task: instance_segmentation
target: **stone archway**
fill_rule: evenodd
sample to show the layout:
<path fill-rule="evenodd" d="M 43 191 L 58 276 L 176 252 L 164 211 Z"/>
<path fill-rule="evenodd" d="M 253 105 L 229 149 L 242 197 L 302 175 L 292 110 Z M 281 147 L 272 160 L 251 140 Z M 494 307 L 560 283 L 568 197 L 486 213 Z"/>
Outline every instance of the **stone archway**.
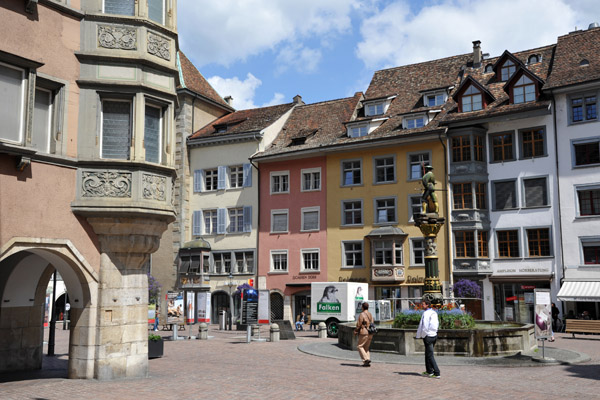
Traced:
<path fill-rule="evenodd" d="M 96 308 L 95 301 L 98 285 L 98 276 L 69 240 L 12 239 L 0 252 L 0 339 L 0 371 L 36 370 L 42 367 L 43 337 L 43 321 L 45 306 L 45 293 L 48 282 L 55 270 L 60 273 L 71 296 L 71 324 L 70 331 L 68 373 L 69 378 L 94 378 Z"/>

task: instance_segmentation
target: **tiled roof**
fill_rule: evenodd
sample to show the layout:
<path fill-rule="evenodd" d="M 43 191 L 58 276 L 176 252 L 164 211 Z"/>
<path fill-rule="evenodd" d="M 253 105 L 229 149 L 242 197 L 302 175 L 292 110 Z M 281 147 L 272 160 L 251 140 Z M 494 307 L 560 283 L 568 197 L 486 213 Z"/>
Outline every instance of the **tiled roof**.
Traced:
<path fill-rule="evenodd" d="M 178 53 L 180 74 L 180 80 L 178 88 L 186 88 L 213 101 L 218 104 L 227 108 L 228 109 L 233 110 L 233 108 L 228 104 L 223 99 L 216 91 L 206 80 L 202 75 L 186 56 L 183 52 L 179 51 Z"/>
<path fill-rule="evenodd" d="M 212 122 L 191 135 L 188 139 L 191 140 L 200 138 L 217 137 L 252 132 L 258 132 L 272 124 L 293 107 L 297 103 L 289 103 L 281 105 L 243 110 L 240 110 L 222 117 Z M 226 129 L 222 132 L 217 132 L 221 126 Z"/>
<path fill-rule="evenodd" d="M 278 155 L 334 144 L 346 135 L 346 129 L 344 123 L 351 119 L 362 96 L 360 91 L 352 97 L 299 106 L 295 108 L 281 131 L 269 148 L 257 155 L 256 158 Z"/>
<path fill-rule="evenodd" d="M 461 121 L 468 121 L 513 113 L 537 110 L 547 108 L 550 103 L 548 95 L 541 94 L 537 101 L 518 104 L 509 104 L 509 95 L 505 89 L 506 82 L 497 80 L 495 72 L 485 72 L 486 65 L 495 65 L 500 57 L 506 57 L 506 52 L 499 57 L 484 59 L 479 67 L 475 68 L 469 67 L 465 68 L 463 72 L 463 80 L 469 77 L 473 79 L 483 86 L 494 97 L 494 101 L 487 105 L 485 109 L 471 112 L 458 113 L 458 108 L 453 99 L 448 102 L 453 104 L 450 110 L 439 124 L 443 126 L 451 123 Z M 555 45 L 552 45 L 514 53 L 511 54 L 522 62 L 522 66 L 537 77 L 537 81 L 543 84 L 547 78 L 551 67 L 553 52 Z M 540 62 L 527 65 L 528 58 L 532 55 L 538 55 Z"/>
<path fill-rule="evenodd" d="M 559 37 L 557 42 L 552 71 L 544 89 L 547 89 L 583 83 L 600 79 L 600 28 L 594 28 L 584 31 L 578 31 Z M 583 60 L 587 60 L 590 64 L 586 66 L 579 66 Z"/>

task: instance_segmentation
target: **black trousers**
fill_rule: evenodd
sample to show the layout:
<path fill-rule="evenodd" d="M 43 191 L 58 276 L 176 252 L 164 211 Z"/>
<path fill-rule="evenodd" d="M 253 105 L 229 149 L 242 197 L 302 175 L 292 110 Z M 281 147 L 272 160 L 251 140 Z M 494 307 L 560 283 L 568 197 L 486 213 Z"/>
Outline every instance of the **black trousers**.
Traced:
<path fill-rule="evenodd" d="M 440 371 L 435 360 L 434 355 L 434 346 L 437 340 L 437 335 L 435 336 L 427 336 L 423 338 L 425 349 L 425 360 L 426 372 L 438 376 L 440 375 Z"/>

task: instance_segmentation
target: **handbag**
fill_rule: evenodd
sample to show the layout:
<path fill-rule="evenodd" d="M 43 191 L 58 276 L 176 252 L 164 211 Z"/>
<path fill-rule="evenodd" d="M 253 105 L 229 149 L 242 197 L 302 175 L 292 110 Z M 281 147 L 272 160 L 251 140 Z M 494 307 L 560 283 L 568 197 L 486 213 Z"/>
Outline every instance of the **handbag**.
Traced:
<path fill-rule="evenodd" d="M 373 334 L 377 333 L 378 330 L 376 326 L 373 322 L 371 322 L 367 329 L 369 334 Z"/>

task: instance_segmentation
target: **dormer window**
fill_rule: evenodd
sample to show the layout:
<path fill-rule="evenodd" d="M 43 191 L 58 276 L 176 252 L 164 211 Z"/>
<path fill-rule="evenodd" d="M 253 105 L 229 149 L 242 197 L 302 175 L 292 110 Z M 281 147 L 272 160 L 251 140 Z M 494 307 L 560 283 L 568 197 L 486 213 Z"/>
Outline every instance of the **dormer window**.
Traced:
<path fill-rule="evenodd" d="M 427 123 L 426 117 L 423 115 L 420 115 L 416 116 L 404 117 L 403 122 L 403 128 L 406 129 L 412 129 L 424 127 Z"/>
<path fill-rule="evenodd" d="M 369 128 L 368 124 L 363 124 L 359 125 L 355 125 L 351 127 L 348 127 L 348 136 L 351 137 L 359 137 L 366 136 L 368 133 L 368 128 Z"/>
<path fill-rule="evenodd" d="M 380 102 L 376 103 L 372 103 L 368 104 L 365 106 L 366 116 L 382 115 L 384 112 L 384 102 Z"/>
<path fill-rule="evenodd" d="M 518 104 L 537 100 L 536 99 L 536 90 L 534 82 L 525 75 L 523 75 L 516 83 L 513 88 L 513 103 Z"/>
<path fill-rule="evenodd" d="M 530 55 L 528 59 L 528 64 L 533 64 L 539 62 L 539 58 L 538 55 Z"/>
<path fill-rule="evenodd" d="M 464 93 L 461 99 L 462 112 L 467 112 L 480 110 L 483 108 L 482 97 L 481 92 L 472 85 L 464 92 Z"/>
<path fill-rule="evenodd" d="M 508 59 L 507 60 L 504 64 L 501 69 L 501 79 L 502 81 L 506 81 L 513 75 L 516 70 L 516 67 L 512 60 Z"/>
<path fill-rule="evenodd" d="M 485 66 L 485 73 L 488 73 L 493 72 L 493 65 L 491 64 L 489 64 Z"/>
<path fill-rule="evenodd" d="M 445 92 L 438 92 L 434 93 L 426 94 L 425 97 L 424 105 L 430 107 L 443 105 L 445 102 L 447 98 L 447 96 Z"/>

